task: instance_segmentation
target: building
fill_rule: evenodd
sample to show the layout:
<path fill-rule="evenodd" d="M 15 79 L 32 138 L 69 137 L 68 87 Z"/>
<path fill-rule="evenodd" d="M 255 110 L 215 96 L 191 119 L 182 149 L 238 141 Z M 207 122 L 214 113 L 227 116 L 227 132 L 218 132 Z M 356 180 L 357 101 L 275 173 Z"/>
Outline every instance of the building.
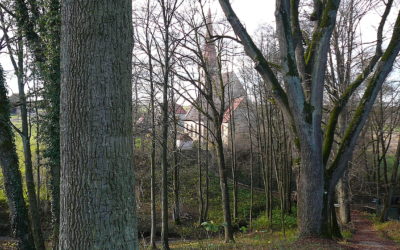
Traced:
<path fill-rule="evenodd" d="M 221 77 L 216 73 L 218 72 L 217 68 L 218 63 L 216 46 L 214 42 L 209 42 L 204 45 L 204 57 L 211 72 L 213 72 L 211 77 L 215 83 L 221 83 L 221 78 L 224 88 L 224 99 L 225 101 L 223 109 L 224 110 L 222 126 L 221 126 L 223 141 L 225 145 L 229 144 L 234 137 L 237 146 L 244 148 L 248 147 L 249 137 L 249 121 L 247 109 L 248 100 L 246 91 L 238 78 L 233 71 L 222 73 Z M 210 109 L 207 109 L 207 102 L 203 97 L 199 96 L 197 99 L 198 106 L 202 107 L 202 112 L 200 112 L 198 108 L 192 106 L 188 112 L 184 119 L 184 133 L 186 134 L 195 141 L 199 141 L 199 133 L 204 137 L 206 132 L 207 122 L 206 116 L 202 113 L 210 113 Z M 213 101 L 219 109 L 222 105 L 221 101 L 222 89 L 217 87 L 222 84 L 213 84 Z M 213 30 L 210 12 L 207 19 L 209 33 L 212 35 Z"/>

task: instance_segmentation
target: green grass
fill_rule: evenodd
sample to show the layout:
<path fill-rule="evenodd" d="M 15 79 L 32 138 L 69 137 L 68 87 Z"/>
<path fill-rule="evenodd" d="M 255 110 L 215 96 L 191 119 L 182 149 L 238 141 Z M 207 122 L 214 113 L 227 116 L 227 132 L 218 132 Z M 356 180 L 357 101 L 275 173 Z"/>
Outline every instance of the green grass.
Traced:
<path fill-rule="evenodd" d="M 376 229 L 381 232 L 383 236 L 396 242 L 396 243 L 400 243 L 400 221 L 387 221 L 389 222 L 379 223 L 375 223 L 374 225 L 375 229 Z"/>
<path fill-rule="evenodd" d="M 15 137 L 16 149 L 19 161 L 19 164 L 21 175 L 23 182 L 24 195 L 26 199 L 27 193 L 25 181 L 25 165 L 24 161 L 25 159 L 23 149 L 22 138 L 18 133 L 14 131 Z M 33 125 L 31 132 L 31 145 L 32 159 L 34 170 L 34 178 L 36 178 L 36 134 L 37 136 L 36 126 Z M 4 181 L 3 180 L 3 175 L 1 170 L 0 172 L 0 200 L 6 200 L 5 189 L 4 191 L 3 185 Z M 17 128 L 21 129 L 22 125 L 21 126 L 21 121 L 18 116 L 14 115 L 10 117 L 13 123 Z M 46 199 L 46 195 L 47 187 L 42 184 L 40 189 L 41 193 L 41 199 Z M 41 173 L 42 177 L 44 172 L 42 167 Z"/>
<path fill-rule="evenodd" d="M 173 249 L 257 249 L 274 248 L 287 249 L 287 246 L 297 239 L 295 231 L 293 230 L 287 232 L 286 236 L 283 236 L 281 232 L 269 233 L 261 232 L 245 234 L 239 233 L 235 235 L 235 243 L 224 243 L 222 237 L 218 237 L 210 239 L 199 240 L 193 241 L 185 241 L 171 242 L 170 246 Z"/>

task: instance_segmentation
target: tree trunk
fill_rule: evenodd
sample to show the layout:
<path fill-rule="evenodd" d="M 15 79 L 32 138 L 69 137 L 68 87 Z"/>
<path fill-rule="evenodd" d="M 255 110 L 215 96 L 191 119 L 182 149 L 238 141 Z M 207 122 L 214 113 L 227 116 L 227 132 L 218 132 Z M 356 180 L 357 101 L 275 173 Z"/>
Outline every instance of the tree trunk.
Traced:
<path fill-rule="evenodd" d="M 298 213 L 299 231 L 300 237 L 319 237 L 321 233 L 322 218 L 324 189 L 323 168 L 322 157 L 321 155 L 317 155 L 315 150 L 310 146 L 306 148 L 303 142 L 301 150 L 301 160 L 300 173 L 298 187 Z"/>
<path fill-rule="evenodd" d="M 132 103 L 132 86 L 131 82 L 132 70 L 132 1 L 94 1 L 84 0 L 82 1 L 64 1 L 62 11 L 61 67 L 62 71 L 61 86 L 61 192 L 60 196 L 61 208 L 59 249 L 138 249 L 133 160 Z"/>
<path fill-rule="evenodd" d="M 388 217 L 388 212 L 390 207 L 393 194 L 396 187 L 398 183 L 398 170 L 400 163 L 400 134 L 398 137 L 398 143 L 396 152 L 394 166 L 393 164 L 392 170 L 390 184 L 387 195 L 386 196 L 383 204 L 383 208 L 380 217 L 380 221 L 382 222 L 387 221 Z"/>
<path fill-rule="evenodd" d="M 200 225 L 204 220 L 203 216 L 204 214 L 204 204 L 202 176 L 203 176 L 202 169 L 202 153 L 201 146 L 202 142 L 201 123 L 202 119 L 201 114 L 202 113 L 198 112 L 198 123 L 197 127 L 198 137 L 197 160 L 198 168 L 198 193 L 199 213 L 199 221 L 198 221 Z M 200 107 L 202 106 L 200 101 Z"/>
<path fill-rule="evenodd" d="M 32 156 L 30 140 L 30 133 L 29 129 L 28 118 L 27 104 L 24 87 L 23 47 L 22 37 L 19 37 L 18 46 L 18 67 L 16 67 L 18 82 L 19 97 L 21 114 L 21 119 L 22 127 L 21 134 L 23 146 L 25 169 L 25 174 L 26 182 L 29 204 L 29 209 L 32 225 L 32 231 L 36 249 L 45 249 L 43 237 L 41 227 L 40 213 L 36 196 L 35 184 L 34 182 L 33 171 Z"/>
<path fill-rule="evenodd" d="M 27 208 L 24 199 L 21 175 L 18 164 L 18 157 L 16 151 L 13 133 L 12 133 L 10 117 L 10 107 L 7 95 L 7 91 L 5 85 L 4 74 L 1 64 L 0 67 L 0 163 L 3 175 L 5 191 L 10 211 L 10 220 L 12 236 L 18 239 L 18 249 L 35 249 L 33 239 L 31 234 Z"/>
<path fill-rule="evenodd" d="M 337 197 L 339 205 L 339 217 L 342 224 L 347 224 L 349 223 L 351 219 L 350 214 L 350 202 L 349 198 L 348 181 L 348 171 L 346 171 L 342 178 L 339 181 L 337 185 Z"/>
<path fill-rule="evenodd" d="M 168 127 L 169 123 L 168 104 L 168 94 L 169 72 L 169 64 L 168 49 L 169 43 L 168 39 L 169 35 L 168 29 L 165 34 L 166 35 L 164 43 L 165 43 L 165 49 L 167 53 L 164 58 L 164 67 L 163 92 L 162 115 L 162 142 L 161 169 L 162 173 L 161 188 L 161 220 L 162 224 L 161 229 L 161 233 L 162 249 L 169 249 L 168 236 L 169 231 L 168 228 L 168 164 Z"/>
<path fill-rule="evenodd" d="M 152 249 L 156 249 L 155 237 L 156 235 L 156 208 L 155 187 L 155 183 L 156 179 L 155 175 L 156 157 L 156 131 L 155 108 L 155 93 L 153 77 L 153 69 L 152 60 L 151 56 L 148 57 L 149 63 L 149 69 L 150 85 L 151 91 L 150 95 L 151 115 L 151 157 L 150 161 L 151 167 L 151 185 L 150 189 L 151 193 L 151 227 L 150 242 L 150 246 Z M 148 40 L 146 40 L 147 49 L 151 49 Z M 151 2 L 149 0 L 148 4 Z M 148 8 L 149 11 L 149 5 Z M 149 19 L 149 14 L 148 17 Z"/>
<path fill-rule="evenodd" d="M 225 241 L 226 243 L 234 241 L 233 234 L 231 215 L 230 207 L 229 194 L 227 182 L 227 177 L 223 147 L 223 144 L 221 130 L 221 123 L 217 121 L 215 124 L 215 130 L 217 149 L 218 166 L 219 174 L 220 186 L 222 198 L 222 206 L 224 217 L 224 223 Z"/>
<path fill-rule="evenodd" d="M 204 212 L 203 217 L 204 221 L 207 221 L 208 216 L 209 204 L 209 130 L 210 128 L 209 119 L 207 116 L 206 121 L 206 127 L 205 132 L 206 130 L 205 143 L 205 151 L 207 155 L 206 154 L 205 165 L 205 196 L 204 200 L 205 200 L 204 208 Z M 209 110 L 208 103 L 206 105 L 206 112 L 208 113 Z"/>
<path fill-rule="evenodd" d="M 348 170 L 346 170 L 343 175 L 341 179 L 338 182 L 336 190 L 338 202 L 339 204 L 339 217 L 342 224 L 346 224 L 350 222 L 351 219 L 349 195 L 348 182 Z M 339 117 L 339 124 L 340 134 L 343 138 L 345 132 L 346 126 L 348 122 L 348 108 L 344 108 L 342 113 Z M 349 163 L 346 164 L 349 165 Z M 345 167 L 348 168 L 348 166 Z"/>
<path fill-rule="evenodd" d="M 179 193 L 180 189 L 179 166 L 178 154 L 176 142 L 177 142 L 177 122 L 178 122 L 176 118 L 175 111 L 174 112 L 174 123 L 173 144 L 173 165 L 174 163 L 173 170 L 174 168 L 173 177 L 173 183 L 174 203 L 174 208 L 173 213 L 174 221 L 176 225 L 180 225 L 181 224 L 180 215 L 180 200 Z M 175 101 L 174 104 L 175 106 Z"/>

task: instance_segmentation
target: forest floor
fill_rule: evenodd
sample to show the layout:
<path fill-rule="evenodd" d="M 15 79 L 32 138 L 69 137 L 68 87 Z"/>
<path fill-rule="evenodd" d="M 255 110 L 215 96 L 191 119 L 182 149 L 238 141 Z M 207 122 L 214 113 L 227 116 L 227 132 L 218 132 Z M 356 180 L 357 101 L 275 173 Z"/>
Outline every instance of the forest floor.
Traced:
<path fill-rule="evenodd" d="M 350 240 L 345 244 L 353 249 L 385 249 L 389 250 L 400 249 L 400 245 L 391 240 L 384 237 L 381 232 L 377 230 L 370 219 L 364 213 L 357 211 L 352 211 L 352 220 L 354 227 L 355 231 Z"/>
<path fill-rule="evenodd" d="M 236 233 L 235 238 L 236 242 L 227 244 L 223 243 L 222 237 L 217 237 L 201 240 L 189 240 L 171 239 L 170 243 L 171 249 L 294 249 L 298 250 L 319 249 L 384 249 L 391 250 L 400 249 L 400 244 L 394 242 L 383 235 L 381 230 L 378 230 L 376 225 L 373 224 L 371 217 L 364 213 L 357 211 L 352 211 L 352 221 L 354 231 L 350 239 L 344 241 L 338 242 L 332 240 L 312 239 L 297 240 L 295 230 L 288 230 L 285 235 L 278 231 L 272 233 L 263 231 L 248 233 Z M 16 242 L 12 238 L 6 237 L 0 237 L 0 249 L 10 250 L 14 250 Z M 141 249 L 146 247 L 142 245 Z"/>
<path fill-rule="evenodd" d="M 313 249 L 363 249 L 367 250 L 380 249 L 391 250 L 400 249 L 400 244 L 388 238 L 389 237 L 376 227 L 380 227 L 373 224 L 372 217 L 362 212 L 356 211 L 352 211 L 352 229 L 353 233 L 350 238 L 342 241 L 337 241 L 311 238 L 307 239 L 298 240 L 295 235 L 295 231 L 289 231 L 284 238 L 281 232 L 270 233 L 266 232 L 260 232 L 245 234 L 237 234 L 235 243 L 228 244 L 222 243 L 222 238 L 217 238 L 198 241 L 175 241 L 171 242 L 171 249 L 295 249 L 297 250 L 302 249 L 306 250 Z M 400 224 L 398 221 L 394 223 Z"/>

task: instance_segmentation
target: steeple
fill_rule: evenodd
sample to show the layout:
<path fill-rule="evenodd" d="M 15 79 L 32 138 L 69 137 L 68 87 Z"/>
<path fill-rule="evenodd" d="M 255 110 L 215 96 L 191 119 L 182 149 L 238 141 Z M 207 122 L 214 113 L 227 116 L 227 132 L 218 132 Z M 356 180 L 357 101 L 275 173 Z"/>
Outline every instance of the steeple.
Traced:
<path fill-rule="evenodd" d="M 215 43 L 212 39 L 213 35 L 213 24 L 211 11 L 210 7 L 206 19 L 206 31 L 204 51 L 204 55 L 206 62 L 207 60 L 208 67 L 209 67 L 214 71 L 216 70 L 217 62 L 217 55 Z"/>
<path fill-rule="evenodd" d="M 209 7 L 207 18 L 206 16 L 207 33 L 206 37 L 209 39 L 212 35 L 213 37 L 213 26 L 212 22 L 213 24 L 211 10 Z"/>

